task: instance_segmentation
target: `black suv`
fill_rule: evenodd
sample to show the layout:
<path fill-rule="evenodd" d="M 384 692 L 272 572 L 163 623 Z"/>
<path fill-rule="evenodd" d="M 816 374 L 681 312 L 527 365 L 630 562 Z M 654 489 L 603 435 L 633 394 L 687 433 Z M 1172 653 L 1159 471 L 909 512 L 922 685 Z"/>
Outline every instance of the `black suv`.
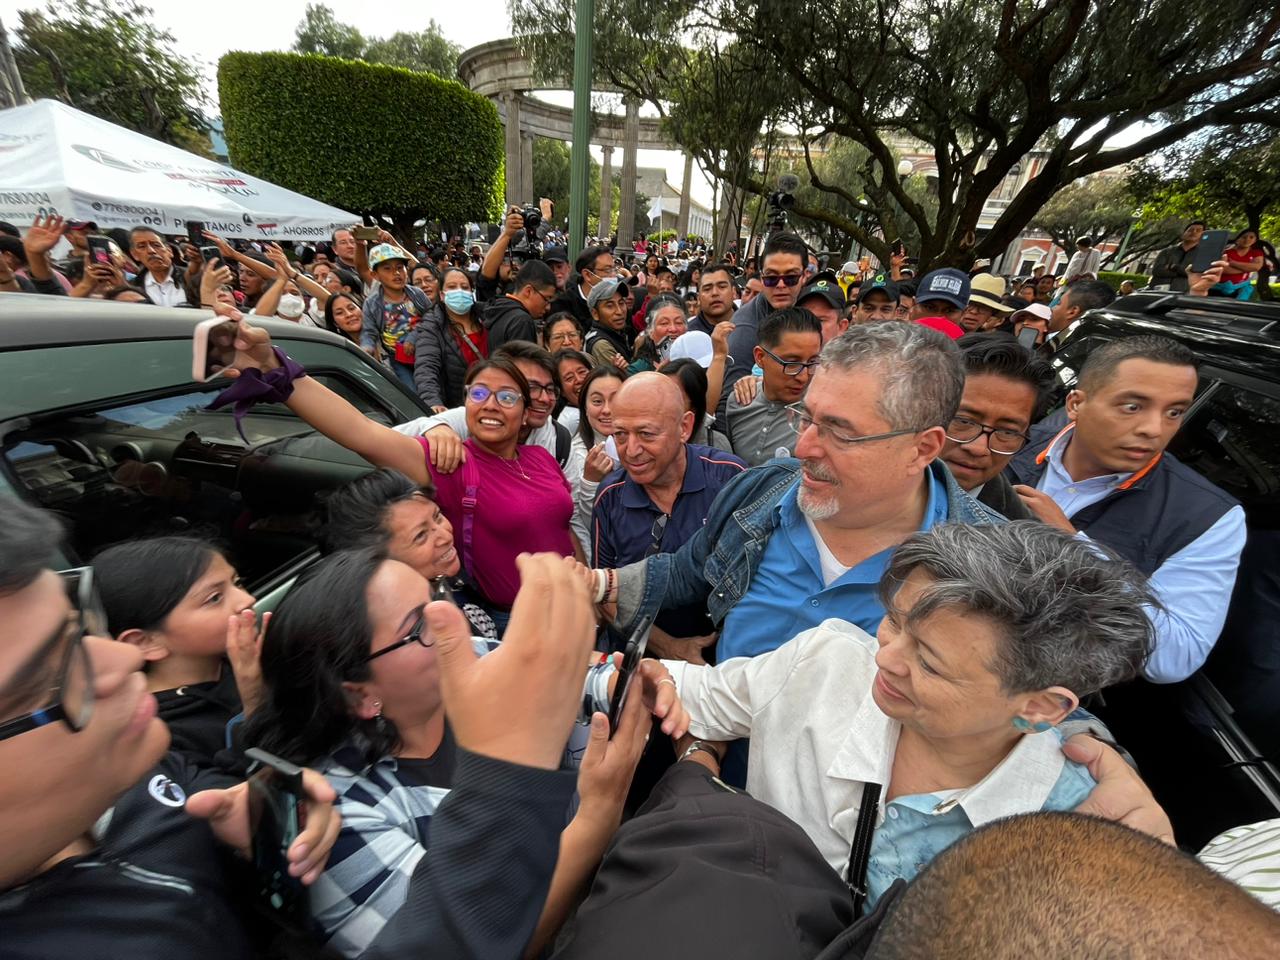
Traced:
<path fill-rule="evenodd" d="M 1086 356 L 1103 342 L 1143 334 L 1165 335 L 1190 347 L 1201 360 L 1198 394 L 1168 452 L 1241 501 L 1245 510 L 1248 533 L 1226 625 L 1204 669 L 1185 682 L 1160 686 L 1142 681 L 1108 692 L 1096 709 L 1135 758 L 1142 773 L 1170 814 L 1181 844 L 1193 850 L 1221 830 L 1243 823 L 1280 816 L 1280 773 L 1275 762 L 1280 753 L 1280 306 L 1145 292 L 1123 298 L 1080 319 L 1052 358 L 1064 397 Z"/>

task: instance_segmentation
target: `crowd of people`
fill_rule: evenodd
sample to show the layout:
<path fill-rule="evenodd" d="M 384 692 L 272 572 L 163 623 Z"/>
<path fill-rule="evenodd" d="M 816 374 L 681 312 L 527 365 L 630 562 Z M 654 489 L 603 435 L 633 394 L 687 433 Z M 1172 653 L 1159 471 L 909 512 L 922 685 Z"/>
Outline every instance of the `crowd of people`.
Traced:
<path fill-rule="evenodd" d="M 219 544 L 168 535 L 112 544 L 80 569 L 57 572 L 58 518 L 10 497 L 0 527 L 0 616 L 10 629 L 0 659 L 3 843 L 0 924 L 7 955 L 444 957 L 767 956 L 874 958 L 1026 955 L 1082 956 L 1269 955 L 1280 949 L 1280 896 L 1244 882 L 1279 831 L 1263 825 L 1211 844 L 1202 863 L 1173 849 L 1170 822 L 1088 705 L 1123 681 L 1183 681 L 1205 662 L 1221 631 L 1246 534 L 1241 505 L 1165 452 L 1198 389 L 1197 357 L 1169 338 L 1135 335 L 1092 351 L 1062 409 L 1049 412 L 1053 357 L 1078 317 L 1115 299 L 1087 242 L 1058 277 L 1013 278 L 943 267 L 915 277 L 902 251 L 879 273 L 852 262 L 828 272 L 798 234 L 774 232 L 753 261 L 694 259 L 677 272 L 657 250 L 533 245 L 517 209 L 486 252 L 457 243 L 410 253 L 390 234 L 343 228 L 318 248 L 176 243 L 144 227 L 119 237 L 103 263 L 86 244 L 96 226 L 49 217 L 0 247 L 0 288 L 211 309 L 236 325 L 228 395 L 248 384 L 375 468 L 323 498 L 322 555 L 262 618 Z M 305 921 L 286 925 L 255 901 L 246 749 L 260 748 L 302 769 L 304 817 L 286 869 L 307 890 Z M 369 354 L 432 412 L 392 428 L 369 418 L 274 345 L 265 317 L 323 327 Z M 1240 276 L 1257 270 L 1248 231 L 1203 275 L 1167 250 L 1152 280 L 1192 295 L 1241 296 Z M 614 731 L 607 717 L 631 636 L 647 633 L 647 650 Z"/>

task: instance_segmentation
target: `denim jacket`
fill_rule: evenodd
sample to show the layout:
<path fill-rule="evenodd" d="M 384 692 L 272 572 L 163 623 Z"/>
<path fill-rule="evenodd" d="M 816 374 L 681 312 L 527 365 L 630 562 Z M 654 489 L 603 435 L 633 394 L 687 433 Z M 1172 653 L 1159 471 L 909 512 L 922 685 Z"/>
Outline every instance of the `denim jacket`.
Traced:
<path fill-rule="evenodd" d="M 382 288 L 379 284 L 364 302 L 362 310 L 362 325 L 360 345 L 364 350 L 375 346 L 381 355 L 384 296 Z M 415 286 L 408 284 L 405 288 L 405 295 L 424 318 L 431 313 L 432 305 L 425 293 Z"/>
<path fill-rule="evenodd" d="M 629 635 L 639 617 L 654 614 L 660 609 L 705 601 L 712 620 L 718 629 L 729 611 L 747 592 L 762 559 L 767 542 L 778 522 L 776 507 L 786 492 L 798 481 L 800 462 L 794 458 L 777 459 L 742 473 L 723 488 L 712 507 L 704 526 L 675 553 L 658 554 L 618 570 L 618 617 L 616 627 L 621 635 Z M 1006 519 L 964 493 L 940 459 L 930 465 L 931 476 L 945 483 L 949 521 L 973 524 L 1002 523 Z"/>

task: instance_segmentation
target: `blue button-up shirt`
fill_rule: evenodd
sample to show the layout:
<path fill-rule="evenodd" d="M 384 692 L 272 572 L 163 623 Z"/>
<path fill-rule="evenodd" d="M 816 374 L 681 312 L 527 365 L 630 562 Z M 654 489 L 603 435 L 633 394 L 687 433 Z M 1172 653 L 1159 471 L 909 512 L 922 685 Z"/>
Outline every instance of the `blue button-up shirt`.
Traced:
<path fill-rule="evenodd" d="M 1143 670 L 1153 682 L 1166 683 L 1184 680 L 1201 667 L 1214 647 L 1226 619 L 1239 561 L 1247 537 L 1243 508 L 1238 505 L 1225 512 L 1207 531 L 1165 560 L 1150 576 L 1149 584 L 1163 607 L 1147 609 L 1156 633 L 1156 643 Z M 1069 443 L 1054 444 L 1047 452 L 1046 466 L 1037 488 L 1052 498 L 1069 518 L 1110 495 L 1133 475 L 1129 473 L 1104 475 L 1075 482 L 1061 462 Z M 1076 536 L 1087 538 L 1083 531 Z"/>
<path fill-rule="evenodd" d="M 746 469 L 746 464 L 737 456 L 711 447 L 686 443 L 686 467 L 682 485 L 668 518 L 661 528 L 655 526 L 664 515 L 642 486 L 629 477 L 623 468 L 614 471 L 601 482 L 592 517 L 592 544 L 595 565 L 602 568 L 612 568 L 641 560 L 653 552 L 672 553 L 693 537 L 705 524 L 712 505 L 723 486 Z M 713 628 L 707 614 L 705 602 L 662 611 L 655 623 L 676 638 L 709 634 Z"/>
<path fill-rule="evenodd" d="M 895 547 L 888 548 L 863 560 L 829 585 L 824 582 L 815 538 L 797 504 L 797 486 L 791 487 L 777 504 L 777 529 L 765 546 L 761 563 L 747 591 L 726 617 L 716 652 L 719 659 L 742 656 L 754 656 L 773 650 L 803 631 L 833 618 L 851 622 L 874 635 L 885 612 L 876 591 Z M 931 471 L 928 476 L 928 498 L 920 530 L 926 530 L 948 518 L 948 499 L 942 481 Z"/>

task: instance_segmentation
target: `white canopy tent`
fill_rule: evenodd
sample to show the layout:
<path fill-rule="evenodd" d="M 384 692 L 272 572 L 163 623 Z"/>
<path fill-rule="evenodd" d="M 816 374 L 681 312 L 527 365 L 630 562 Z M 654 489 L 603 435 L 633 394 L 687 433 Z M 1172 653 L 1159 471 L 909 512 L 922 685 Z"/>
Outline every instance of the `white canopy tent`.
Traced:
<path fill-rule="evenodd" d="M 207 229 L 225 236 L 254 239 L 327 240 L 334 228 L 358 222 L 355 215 L 89 115 L 56 101 L 44 100 L 0 111 L 0 219 L 25 228 L 38 215 L 52 212 L 71 219 L 95 221 L 100 228 L 152 226 L 164 234 L 183 234 L 187 220 L 204 221 Z"/>

